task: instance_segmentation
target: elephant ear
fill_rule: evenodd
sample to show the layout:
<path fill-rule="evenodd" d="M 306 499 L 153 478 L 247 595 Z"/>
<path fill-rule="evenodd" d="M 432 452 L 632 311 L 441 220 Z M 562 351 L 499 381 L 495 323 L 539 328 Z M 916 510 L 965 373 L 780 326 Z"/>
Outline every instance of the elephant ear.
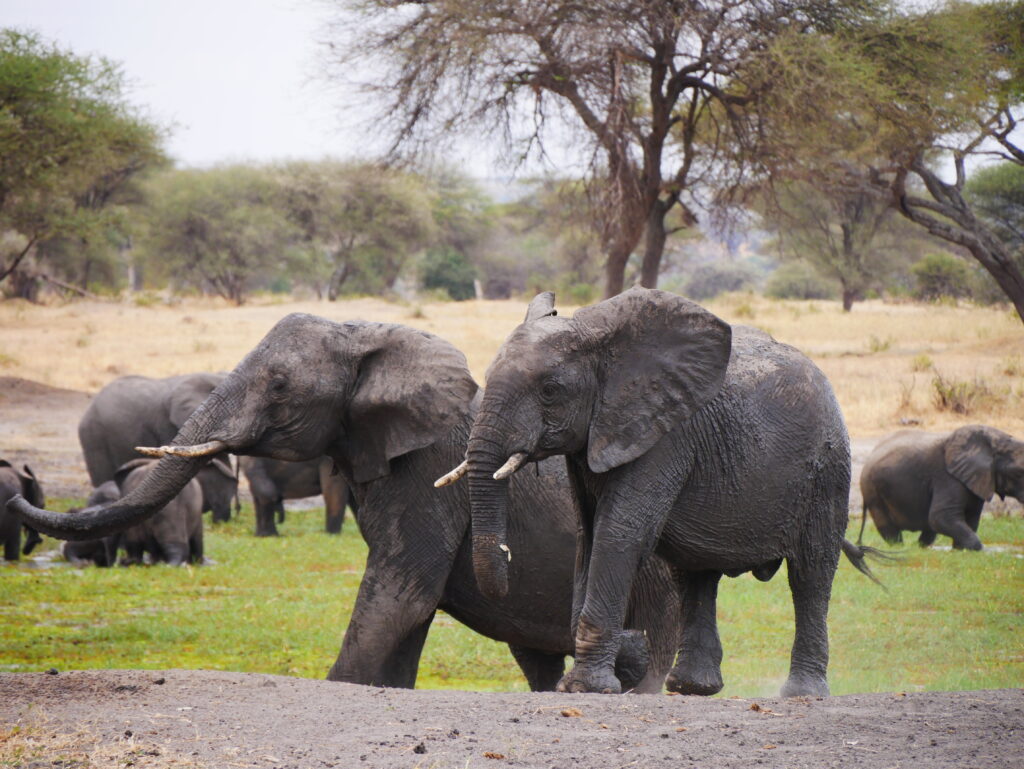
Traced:
<path fill-rule="evenodd" d="M 127 477 L 137 468 L 146 466 L 156 461 L 150 458 L 138 458 L 123 464 L 115 471 L 114 480 L 119 490 L 123 488 L 123 484 Z"/>
<path fill-rule="evenodd" d="M 960 428 L 952 433 L 945 446 L 944 456 L 947 472 L 962 483 L 975 495 L 987 501 L 991 499 L 995 491 L 995 480 L 993 468 L 994 458 L 994 445 L 997 439 L 996 431 L 981 425 L 973 425 Z"/>
<path fill-rule="evenodd" d="M 45 501 L 41 486 L 34 474 L 28 465 L 24 465 L 22 471 L 16 471 L 21 481 L 23 497 L 35 506 L 41 508 L 45 507 Z"/>
<path fill-rule="evenodd" d="M 524 322 L 528 323 L 539 318 L 557 315 L 557 311 L 554 307 L 555 299 L 555 294 L 552 292 L 542 292 L 535 297 L 529 304 Z"/>
<path fill-rule="evenodd" d="M 444 438 L 458 421 L 466 418 L 470 404 L 478 388 L 470 373 L 464 355 L 446 341 L 429 333 L 394 324 L 362 324 L 360 336 L 363 347 L 354 391 L 347 410 L 342 448 L 352 465 L 353 478 L 357 482 L 364 482 L 389 474 L 391 460 L 434 443 Z"/>
<path fill-rule="evenodd" d="M 573 318 L 583 336 L 597 341 L 600 387 L 591 420 L 587 456 L 590 469 L 598 474 L 638 458 L 717 395 L 723 383 L 731 352 L 731 326 L 682 296 L 636 287 L 616 297 L 578 311 Z"/>
<path fill-rule="evenodd" d="M 223 375 L 203 373 L 187 376 L 175 387 L 171 393 L 169 401 L 169 419 L 176 428 L 180 428 L 197 408 L 206 400 L 209 395 L 224 378 Z"/>

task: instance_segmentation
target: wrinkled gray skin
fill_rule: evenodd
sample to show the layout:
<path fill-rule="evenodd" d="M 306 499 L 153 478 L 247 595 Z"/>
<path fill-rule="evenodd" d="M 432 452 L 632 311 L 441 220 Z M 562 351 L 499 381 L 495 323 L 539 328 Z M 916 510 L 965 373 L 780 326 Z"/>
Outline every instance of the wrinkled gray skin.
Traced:
<path fill-rule="evenodd" d="M 485 394 L 473 425 L 468 450 L 475 571 L 484 595 L 501 596 L 508 590 L 507 565 L 500 545 L 508 541 L 508 482 L 491 477 L 510 456 L 522 452 L 530 461 L 566 454 L 583 517 L 574 598 L 575 666 L 558 685 L 562 691 L 618 692 L 621 686 L 611 666 L 638 561 L 655 551 L 678 569 L 683 619 L 680 656 L 666 684 L 670 690 L 704 695 L 720 690 L 722 649 L 714 615 L 719 577 L 751 572 L 760 580 L 769 580 L 785 559 L 797 621 L 789 675 L 783 695 L 827 695 L 828 638 L 826 620 L 832 581 L 841 549 L 863 570 L 863 551 L 844 541 L 850 478 L 850 449 L 844 422 L 830 386 L 820 371 L 796 350 L 755 329 L 730 326 L 693 303 L 665 292 L 638 288 L 578 311 L 571 320 L 554 316 L 552 293 L 539 295 L 532 303 L 526 319 L 503 344 L 488 372 Z M 665 610 L 675 607 L 676 596 L 665 595 Z"/>
<path fill-rule="evenodd" d="M 983 546 L 976 533 L 984 503 L 997 493 L 1002 499 L 1009 495 L 1024 502 L 1024 443 L 997 429 L 981 425 L 969 425 L 943 435 L 911 430 L 899 431 L 881 441 L 866 460 L 860 480 L 864 503 L 861 537 L 868 511 L 880 533 L 890 543 L 902 542 L 902 531 L 920 531 L 919 545 L 930 546 L 938 534 L 950 536 L 957 549 L 981 550 Z"/>
<path fill-rule="evenodd" d="M 480 633 L 508 644 L 533 689 L 553 689 L 574 646 L 570 630 L 572 567 L 577 527 L 562 460 L 553 460 L 515 478 L 510 493 L 509 543 L 513 554 L 508 566 L 511 591 L 506 597 L 486 598 L 474 581 L 469 533 L 470 505 L 465 483 L 435 490 L 432 482 L 462 460 L 479 391 L 460 352 L 436 336 L 398 325 L 362 322 L 339 323 L 295 313 L 281 320 L 187 421 L 173 443 L 182 446 L 221 440 L 232 453 L 295 461 L 331 456 L 358 504 L 357 523 L 370 553 L 340 653 L 328 675 L 329 680 L 398 687 L 413 687 L 422 647 L 437 607 Z M 660 559 L 652 559 L 640 570 L 625 625 L 646 630 L 650 659 L 645 676 L 642 633 L 626 636 L 620 658 L 621 674 L 643 691 L 658 691 L 678 645 L 678 610 L 676 602 L 660 603 L 676 589 L 669 569 Z M 177 493 L 206 459 L 167 455 L 139 488 L 110 507 L 66 517 L 14 501 L 12 506 L 47 533 L 68 539 L 97 538 L 143 520 Z"/>
<path fill-rule="evenodd" d="M 6 561 L 17 561 L 22 553 L 21 546 L 22 523 L 18 517 L 5 509 L 7 501 L 16 495 L 21 495 L 38 506 L 43 506 L 45 501 L 42 489 L 31 469 L 26 464 L 20 471 L 7 461 L 0 459 L 0 540 L 3 544 L 3 554 Z M 23 554 L 27 555 L 41 540 L 38 533 L 26 526 L 26 539 Z"/>
<path fill-rule="evenodd" d="M 121 534 L 115 534 L 101 539 L 62 542 L 60 552 L 64 558 L 74 564 L 81 564 L 92 562 L 101 567 L 107 567 L 115 565 Z M 121 495 L 117 483 L 111 479 L 93 490 L 87 500 L 86 507 L 92 507 L 109 504 L 119 499 Z M 79 514 L 83 508 L 73 508 L 67 511 L 71 514 Z"/>
<path fill-rule="evenodd" d="M 202 564 L 203 559 L 202 493 L 198 480 L 192 479 L 173 498 L 145 520 L 120 532 L 119 543 L 125 552 L 120 561 L 121 566 L 145 564 L 145 555 L 149 554 L 151 562 L 165 562 L 175 567 L 188 563 Z M 123 498 L 142 485 L 148 475 L 155 471 L 158 461 L 153 459 L 136 459 L 118 468 L 114 479 Z"/>
<path fill-rule="evenodd" d="M 157 379 L 140 376 L 124 376 L 113 381 L 100 390 L 92 400 L 78 426 L 79 439 L 92 484 L 96 488 L 113 479 L 118 467 L 139 457 L 135 446 L 161 446 L 171 441 L 191 414 L 224 378 L 222 374 L 196 373 Z M 231 504 L 237 493 L 237 480 L 233 474 L 205 468 L 197 475 L 203 494 L 203 511 L 212 511 L 214 521 L 230 520 Z M 231 463 L 227 453 L 218 457 L 229 467 Z"/>
<path fill-rule="evenodd" d="M 254 503 L 256 523 L 255 536 L 276 536 L 275 512 L 280 523 L 284 520 L 284 500 L 323 495 L 325 504 L 325 529 L 327 533 L 341 534 L 346 507 L 349 503 L 348 486 L 334 466 L 333 460 L 327 457 L 301 462 L 290 462 L 261 457 L 240 457 L 239 470 L 247 479 Z"/>

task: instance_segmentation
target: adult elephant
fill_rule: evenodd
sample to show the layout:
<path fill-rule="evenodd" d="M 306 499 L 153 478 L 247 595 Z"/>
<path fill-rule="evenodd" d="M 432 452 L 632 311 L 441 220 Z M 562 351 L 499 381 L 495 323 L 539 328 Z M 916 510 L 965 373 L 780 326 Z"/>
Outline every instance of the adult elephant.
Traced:
<path fill-rule="evenodd" d="M 239 470 L 247 479 L 253 500 L 255 512 L 255 536 L 274 536 L 278 534 L 275 522 L 275 514 L 279 523 L 284 520 L 284 500 L 323 495 L 325 506 L 325 529 L 327 533 L 338 534 L 342 531 L 345 509 L 349 502 L 349 489 L 329 456 L 302 462 L 290 462 L 263 457 L 240 457 Z"/>
<path fill-rule="evenodd" d="M 45 504 L 42 488 L 29 466 L 25 464 L 20 471 L 6 460 L 0 459 L 0 540 L 3 544 L 3 553 L 6 561 L 17 561 L 22 553 L 21 547 L 22 523 L 18 516 L 6 510 L 6 502 L 18 494 L 40 507 Z M 23 554 L 28 554 L 41 539 L 35 531 L 26 527 L 27 535 Z"/>
<path fill-rule="evenodd" d="M 334 460 L 358 504 L 357 523 L 369 549 L 368 560 L 341 650 L 327 677 L 332 680 L 400 687 L 414 686 L 421 649 L 437 607 L 478 632 L 507 643 L 533 689 L 552 689 L 562 674 L 565 656 L 574 650 L 570 631 L 573 565 L 577 526 L 563 461 L 553 460 L 516 479 L 510 491 L 509 543 L 516 554 L 509 565 L 510 593 L 501 597 L 482 596 L 474 581 L 469 533 L 470 511 L 468 491 L 460 485 L 434 490 L 432 480 L 464 458 L 469 429 L 480 396 L 461 352 L 436 336 L 398 325 L 363 322 L 339 323 L 295 313 L 281 320 L 186 422 L 161 461 L 140 487 L 107 508 L 69 516 L 41 511 L 23 501 L 11 504 L 29 521 L 38 521 L 44 532 L 66 539 L 96 538 L 140 522 L 172 498 L 212 454 L 224 451 L 298 462 L 328 455 Z M 661 607 L 662 597 L 675 591 L 670 569 L 654 557 L 641 569 L 625 624 L 642 632 L 627 635 L 619 658 L 625 676 L 642 691 L 658 691 L 677 649 L 678 609 Z M 647 633 L 650 661 L 646 675 L 642 673 L 643 632 Z"/>
<path fill-rule="evenodd" d="M 139 457 L 134 447 L 157 445 L 170 441 L 190 416 L 224 378 L 223 374 L 193 373 L 158 379 L 141 376 L 125 376 L 114 380 L 99 391 L 86 410 L 78 426 L 79 439 L 92 485 L 98 487 L 114 478 L 118 468 Z M 237 479 L 233 473 L 224 471 L 225 466 L 230 468 L 230 458 L 225 454 L 219 457 L 225 465 L 205 467 L 197 474 L 203 495 L 203 511 L 212 511 L 214 521 L 227 521 L 230 517 L 232 501 L 237 494 Z"/>
<path fill-rule="evenodd" d="M 1010 495 L 1024 502 L 1024 443 L 995 428 L 981 425 L 969 425 L 948 433 L 936 434 L 910 430 L 899 431 L 881 440 L 866 460 L 860 478 L 864 512 L 860 534 L 862 538 L 868 512 L 883 538 L 892 543 L 902 542 L 902 531 L 920 531 L 919 545 L 930 546 L 938 534 L 950 536 L 956 549 L 982 550 L 977 531 L 983 504 L 997 494 L 1002 498 Z"/>
<path fill-rule="evenodd" d="M 508 477 L 525 463 L 564 453 L 582 514 L 581 550 L 577 561 L 574 603 L 575 667 L 559 684 L 560 690 L 617 692 L 621 688 L 610 661 L 622 630 L 625 605 L 640 561 L 654 551 L 677 567 L 683 618 L 680 658 L 668 678 L 668 688 L 682 693 L 709 694 L 722 689 L 721 650 L 714 608 L 720 576 L 749 572 L 768 581 L 786 559 L 797 624 L 789 674 L 782 695 L 827 695 L 828 638 L 826 622 L 831 586 L 841 549 L 864 571 L 864 552 L 844 540 L 850 478 L 850 449 L 844 422 L 828 381 L 806 357 L 758 330 L 731 326 L 691 302 L 665 292 L 637 288 L 577 312 L 572 319 L 556 317 L 553 294 L 540 294 L 531 304 L 527 318 L 502 345 L 488 371 L 485 394 L 473 425 L 467 455 L 476 577 L 484 595 L 498 598 L 508 592 Z M 675 608 L 677 597 L 666 593 L 664 606 Z M 547 511 L 535 507 L 533 514 L 541 519 Z"/>

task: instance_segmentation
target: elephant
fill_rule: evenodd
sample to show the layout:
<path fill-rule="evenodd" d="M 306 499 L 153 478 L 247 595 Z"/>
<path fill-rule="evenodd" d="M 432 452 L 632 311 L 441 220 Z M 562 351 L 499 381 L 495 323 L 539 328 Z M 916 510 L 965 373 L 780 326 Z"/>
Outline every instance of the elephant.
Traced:
<path fill-rule="evenodd" d="M 82 564 L 90 561 L 101 567 L 115 566 L 120 538 L 119 533 L 108 537 L 93 540 L 67 541 L 61 543 L 60 552 L 65 559 L 74 564 Z M 117 484 L 113 479 L 92 490 L 86 502 L 87 507 L 106 505 L 119 499 L 121 495 Z M 79 514 L 83 508 L 73 508 L 67 511 L 71 514 Z"/>
<path fill-rule="evenodd" d="M 0 459 L 0 539 L 3 543 L 4 557 L 7 561 L 18 561 L 21 554 L 28 555 L 41 540 L 37 532 L 26 526 L 26 539 L 23 552 L 21 543 L 22 521 L 15 515 L 6 511 L 5 505 L 8 500 L 19 494 L 41 507 L 45 504 L 45 498 L 40 484 L 27 464 L 21 470 L 17 470 L 10 462 Z"/>
<path fill-rule="evenodd" d="M 190 415 L 224 378 L 222 374 L 196 373 L 157 379 L 140 376 L 119 377 L 102 388 L 93 399 L 79 422 L 78 435 L 92 485 L 97 487 L 114 478 L 115 472 L 123 464 L 139 457 L 134 447 L 164 443 L 171 440 Z M 226 521 L 230 519 L 232 501 L 237 495 L 237 478 L 230 470 L 230 459 L 225 455 L 220 457 L 225 465 L 203 469 L 197 476 L 203 492 L 203 511 L 212 511 L 213 521 Z"/>
<path fill-rule="evenodd" d="M 929 547 L 939 534 L 950 536 L 956 549 L 981 550 L 983 546 L 977 534 L 982 507 L 995 494 L 1024 501 L 1024 443 L 995 428 L 982 425 L 968 425 L 949 433 L 937 434 L 911 430 L 898 431 L 882 440 L 868 457 L 861 473 L 860 482 L 864 502 L 860 538 L 869 512 L 880 534 L 889 543 L 902 542 L 902 531 L 921 531 L 918 544 Z"/>
<path fill-rule="evenodd" d="M 283 499 L 299 499 L 322 494 L 325 502 L 325 531 L 332 534 L 341 534 L 346 506 L 349 502 L 349 489 L 335 468 L 334 462 L 328 457 L 302 462 L 289 462 L 260 457 L 239 457 L 239 470 L 247 479 L 254 503 L 256 523 L 255 536 L 276 536 L 275 511 L 279 522 L 284 520 Z"/>
<path fill-rule="evenodd" d="M 638 562 L 654 551 L 676 568 L 683 621 L 679 657 L 665 684 L 673 692 L 707 695 L 722 689 L 722 649 L 715 620 L 719 578 L 748 572 L 767 582 L 786 559 L 796 624 L 790 671 L 782 695 L 827 695 L 828 638 L 826 616 L 840 551 L 867 575 L 866 551 L 845 540 L 851 467 L 848 434 L 830 384 L 809 359 L 760 330 L 730 325 L 685 298 L 653 289 L 635 288 L 579 311 L 570 319 L 558 317 L 550 291 L 531 301 L 526 320 L 505 341 L 488 369 L 483 398 L 471 428 L 465 466 L 471 498 L 473 559 L 477 581 L 484 595 L 497 599 L 508 591 L 508 480 L 524 464 L 564 454 L 580 511 L 581 533 L 575 569 L 573 612 L 575 667 L 557 684 L 560 691 L 614 693 L 622 688 L 611 663 Z M 664 595 L 666 612 L 678 603 L 678 596 Z"/>
<path fill-rule="evenodd" d="M 115 553 L 120 545 L 125 552 L 119 563 L 126 566 L 143 564 L 148 553 L 151 562 L 165 562 L 173 566 L 203 562 L 203 504 L 202 491 L 198 480 L 193 478 L 168 502 L 149 518 L 113 535 L 118 542 L 112 547 Z M 122 497 L 139 487 L 155 469 L 157 461 L 151 458 L 140 458 L 122 465 L 115 473 L 115 481 Z"/>
<path fill-rule="evenodd" d="M 537 473 L 519 475 L 510 489 L 510 543 L 518 554 L 509 565 L 511 593 L 495 600 L 481 595 L 473 577 L 469 493 L 461 484 L 435 490 L 432 479 L 464 458 L 470 425 L 481 395 L 461 352 L 437 336 L 400 325 L 359 321 L 339 323 L 302 313 L 283 317 L 187 420 L 171 445 L 150 452 L 163 457 L 141 486 L 112 505 L 70 516 L 43 511 L 19 499 L 10 504 L 28 522 L 62 539 L 96 538 L 140 522 L 175 495 L 210 455 L 222 451 L 295 462 L 331 457 L 358 504 L 357 525 L 368 546 L 367 563 L 339 655 L 327 675 L 328 680 L 406 688 L 414 687 L 421 650 L 438 607 L 479 633 L 507 644 L 533 690 L 552 690 L 563 673 L 565 656 L 573 653 L 571 619 L 573 563 L 578 529 L 563 459 L 539 464 Z M 617 664 L 630 689 L 659 691 L 678 647 L 678 609 L 661 605 L 662 597 L 676 590 L 670 567 L 654 556 L 642 565 L 627 613 Z M 531 513 L 535 508 L 549 511 L 545 520 Z"/>

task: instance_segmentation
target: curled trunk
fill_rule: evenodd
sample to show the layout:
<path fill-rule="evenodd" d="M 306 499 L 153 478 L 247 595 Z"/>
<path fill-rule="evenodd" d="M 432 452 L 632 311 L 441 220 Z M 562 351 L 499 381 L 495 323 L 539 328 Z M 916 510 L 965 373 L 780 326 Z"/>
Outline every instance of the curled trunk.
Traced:
<path fill-rule="evenodd" d="M 8 503 L 8 510 L 20 516 L 23 522 L 39 532 L 65 540 L 97 539 L 116 533 L 147 519 L 169 503 L 208 461 L 208 457 L 183 457 L 168 455 L 163 457 L 140 485 L 119 500 L 105 507 L 89 508 L 73 515 L 56 513 L 35 507 L 19 496 Z M 224 396 L 229 390 L 222 385 L 192 415 L 181 428 L 171 445 L 192 445 L 208 442 L 212 428 L 223 422 L 226 415 L 231 413 L 230 399 Z"/>

